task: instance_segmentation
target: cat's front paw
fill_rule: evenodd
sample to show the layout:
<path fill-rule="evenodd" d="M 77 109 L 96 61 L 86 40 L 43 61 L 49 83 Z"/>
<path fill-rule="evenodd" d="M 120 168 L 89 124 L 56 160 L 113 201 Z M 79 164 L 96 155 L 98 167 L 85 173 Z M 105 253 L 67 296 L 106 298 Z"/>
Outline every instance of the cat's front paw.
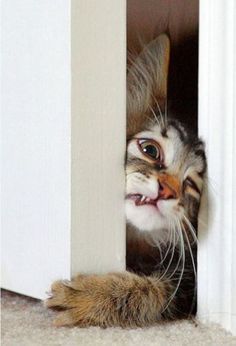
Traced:
<path fill-rule="evenodd" d="M 93 312 L 96 302 L 93 296 L 89 290 L 87 277 L 83 275 L 79 275 L 71 281 L 65 280 L 57 281 L 52 284 L 51 288 L 51 292 L 49 293 L 49 297 L 45 302 L 45 307 L 61 311 L 59 313 L 53 324 L 56 326 L 64 326 L 79 325 L 82 327 L 95 324 L 93 320 L 94 310 Z M 84 281 L 84 279 L 87 283 L 87 286 Z"/>
<path fill-rule="evenodd" d="M 125 273 L 118 273 L 103 275 L 79 275 L 70 281 L 57 281 L 52 284 L 50 298 L 45 301 L 46 307 L 53 308 L 61 310 L 53 324 L 57 326 L 63 326 L 78 325 L 82 327 L 91 326 L 99 326 L 103 327 L 114 326 L 131 327 L 148 325 L 156 322 L 159 317 L 165 303 L 166 289 L 165 284 L 154 278 L 141 277 L 127 272 Z"/>
<path fill-rule="evenodd" d="M 78 275 L 70 281 L 66 280 L 58 281 L 54 282 L 51 287 L 50 297 L 45 302 L 45 306 L 52 309 L 60 310 L 57 317 L 54 321 L 54 326 L 66 326 L 79 325 L 80 327 L 93 326 L 99 326 L 103 327 L 119 325 L 119 318 L 118 314 L 119 306 L 117 299 L 121 293 L 119 291 L 118 296 L 116 291 L 119 285 L 120 279 L 120 274 L 110 274 L 106 275 Z"/>

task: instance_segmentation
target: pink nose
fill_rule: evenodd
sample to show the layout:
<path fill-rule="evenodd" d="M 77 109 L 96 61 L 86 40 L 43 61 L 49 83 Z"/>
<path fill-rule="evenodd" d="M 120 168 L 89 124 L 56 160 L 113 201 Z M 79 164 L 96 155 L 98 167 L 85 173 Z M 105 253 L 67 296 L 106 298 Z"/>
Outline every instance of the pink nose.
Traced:
<path fill-rule="evenodd" d="M 159 193 L 158 198 L 167 200 L 168 199 L 177 199 L 180 195 L 181 186 L 179 178 L 177 176 L 166 174 L 168 173 L 163 173 L 158 175 L 159 191 Z"/>
<path fill-rule="evenodd" d="M 159 182 L 159 193 L 158 198 L 161 199 L 166 199 L 164 200 L 171 199 L 175 199 L 177 196 L 176 192 L 167 184 L 164 183 L 160 184 Z"/>

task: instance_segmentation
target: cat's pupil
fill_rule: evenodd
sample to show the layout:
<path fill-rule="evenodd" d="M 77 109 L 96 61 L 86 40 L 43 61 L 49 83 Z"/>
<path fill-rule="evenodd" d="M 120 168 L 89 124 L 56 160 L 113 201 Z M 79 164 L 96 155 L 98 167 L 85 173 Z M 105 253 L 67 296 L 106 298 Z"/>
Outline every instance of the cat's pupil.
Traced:
<path fill-rule="evenodd" d="M 158 151 L 156 147 L 152 145 L 147 145 L 147 146 L 143 148 L 143 151 L 148 155 L 155 159 L 158 158 Z"/>

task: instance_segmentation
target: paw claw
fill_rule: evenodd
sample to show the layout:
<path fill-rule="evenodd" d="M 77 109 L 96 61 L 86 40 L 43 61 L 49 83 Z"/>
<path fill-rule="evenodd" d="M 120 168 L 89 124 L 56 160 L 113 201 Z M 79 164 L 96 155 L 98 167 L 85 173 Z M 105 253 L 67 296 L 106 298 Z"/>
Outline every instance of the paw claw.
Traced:
<path fill-rule="evenodd" d="M 62 308 L 66 307 L 68 292 L 67 293 L 68 288 L 64 285 L 62 281 L 57 281 L 53 283 L 51 287 L 51 291 L 47 292 L 48 296 L 49 297 L 45 300 L 44 305 L 48 308 L 62 307 Z"/>
<path fill-rule="evenodd" d="M 71 287 L 72 285 L 72 281 L 68 280 L 65 280 L 61 281 L 62 284 L 67 287 Z"/>
<path fill-rule="evenodd" d="M 53 293 L 51 291 L 47 291 L 44 293 L 48 296 L 47 299 L 49 299 L 53 297 Z"/>

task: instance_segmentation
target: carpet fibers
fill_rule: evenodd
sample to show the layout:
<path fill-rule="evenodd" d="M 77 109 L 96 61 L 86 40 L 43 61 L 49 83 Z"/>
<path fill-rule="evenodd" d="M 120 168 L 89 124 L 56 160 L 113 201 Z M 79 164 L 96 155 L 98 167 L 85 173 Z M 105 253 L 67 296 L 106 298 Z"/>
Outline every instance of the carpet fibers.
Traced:
<path fill-rule="evenodd" d="M 208 325 L 186 321 L 182 321 L 160 324 L 158 326 L 142 329 L 135 329 L 125 330 L 118 328 L 101 329 L 97 327 L 93 327 L 82 329 L 77 327 L 71 328 L 57 328 L 52 326 L 52 320 L 55 313 L 45 309 L 43 305 L 40 301 L 3 290 L 2 293 L 2 346 L 27 346 L 42 345 L 49 346 L 53 345 L 58 346 L 91 346 L 102 345 L 111 346 L 129 346 L 133 345 L 142 346 L 165 346 L 174 345 L 183 346 L 187 345 L 194 346 L 208 345 L 217 346 L 221 346 L 236 345 L 236 338 L 231 335 L 217 325 L 212 324 Z"/>

